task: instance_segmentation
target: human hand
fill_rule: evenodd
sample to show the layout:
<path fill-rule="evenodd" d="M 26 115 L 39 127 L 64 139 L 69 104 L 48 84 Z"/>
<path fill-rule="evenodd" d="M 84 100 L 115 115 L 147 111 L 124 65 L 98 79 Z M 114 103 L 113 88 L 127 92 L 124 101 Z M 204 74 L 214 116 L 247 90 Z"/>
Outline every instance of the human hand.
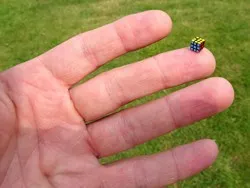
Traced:
<path fill-rule="evenodd" d="M 101 74 L 80 85 L 74 85 L 80 80 L 98 67 L 123 54 L 150 44 L 165 37 L 171 30 L 171 20 L 166 14 L 160 11 L 149 11 L 126 17 L 118 21 L 95 30 L 78 35 L 40 56 L 10 69 L 0 74 L 0 117 L 1 121 L 0 132 L 0 188 L 40 187 L 45 188 L 65 188 L 72 187 L 77 188 L 84 187 L 89 188 L 110 187 L 114 188 L 161 187 L 192 176 L 212 164 L 216 157 L 218 152 L 216 144 L 210 140 L 202 140 L 151 156 L 143 156 L 125 160 L 102 166 L 97 159 L 126 150 L 163 134 L 213 115 L 224 110 L 230 106 L 234 98 L 233 90 L 230 84 L 222 78 L 211 78 L 200 82 L 155 101 L 102 118 L 128 102 L 160 90 L 209 76 L 215 70 L 215 60 L 211 53 L 206 49 L 197 54 L 185 48 L 161 54 L 137 63 L 117 68 Z"/>

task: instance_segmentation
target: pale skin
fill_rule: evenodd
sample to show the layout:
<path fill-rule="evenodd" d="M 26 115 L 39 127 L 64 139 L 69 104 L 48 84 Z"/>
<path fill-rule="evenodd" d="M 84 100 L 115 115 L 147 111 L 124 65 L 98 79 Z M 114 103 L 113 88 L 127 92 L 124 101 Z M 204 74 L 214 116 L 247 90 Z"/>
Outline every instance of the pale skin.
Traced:
<path fill-rule="evenodd" d="M 129 102 L 146 95 L 191 81 L 205 78 L 211 75 L 215 68 L 215 59 L 209 50 L 203 49 L 201 53 L 195 53 L 185 48 L 169 51 L 144 60 L 108 71 L 82 84 L 76 85 L 80 80 L 99 67 L 113 59 L 126 53 L 146 46 L 165 37 L 170 33 L 172 25 L 171 20 L 166 13 L 159 11 L 149 11 L 128 16 L 103 27 L 76 36 L 40 56 L 0 73 L 0 121 L 0 188 L 54 188 L 66 188 L 70 187 L 79 188 L 132 188 L 143 187 L 147 188 L 162 187 L 187 178 L 198 173 L 212 164 L 217 157 L 218 149 L 214 141 L 209 139 L 204 139 L 152 155 L 135 157 L 105 165 L 99 164 L 99 159 L 128 149 L 176 129 L 193 123 L 216 114 L 228 108 L 232 103 L 234 96 L 232 87 L 229 82 L 222 78 L 208 78 L 186 88 L 177 91 L 165 97 L 140 106 L 112 114 L 116 109 Z"/>

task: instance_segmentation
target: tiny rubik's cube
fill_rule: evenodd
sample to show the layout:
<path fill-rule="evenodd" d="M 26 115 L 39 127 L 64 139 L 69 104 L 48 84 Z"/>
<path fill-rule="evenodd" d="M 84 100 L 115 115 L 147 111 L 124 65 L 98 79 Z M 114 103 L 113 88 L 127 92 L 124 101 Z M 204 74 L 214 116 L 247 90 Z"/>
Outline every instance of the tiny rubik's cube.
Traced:
<path fill-rule="evenodd" d="M 198 53 L 199 52 L 204 48 L 205 44 L 205 39 L 198 37 L 196 37 L 192 39 L 190 46 L 190 50 L 191 50 Z"/>

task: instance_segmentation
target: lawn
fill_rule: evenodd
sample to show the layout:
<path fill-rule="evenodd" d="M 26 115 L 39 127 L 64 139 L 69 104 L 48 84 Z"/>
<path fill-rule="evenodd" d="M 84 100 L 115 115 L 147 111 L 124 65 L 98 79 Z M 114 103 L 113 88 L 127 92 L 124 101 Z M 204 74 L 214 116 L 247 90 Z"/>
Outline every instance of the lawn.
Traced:
<path fill-rule="evenodd" d="M 46 51 L 77 33 L 84 32 L 115 20 L 125 15 L 151 9 L 158 9 L 166 11 L 172 17 L 174 25 L 172 33 L 168 38 L 146 48 L 129 54 L 113 61 L 93 73 L 90 77 L 104 71 L 154 55 L 162 52 L 187 46 L 191 38 L 197 35 L 207 38 L 207 46 L 215 55 L 217 62 L 217 68 L 213 76 L 226 77 L 234 86 L 236 98 L 232 108 L 218 115 L 185 128 L 175 131 L 130 150 L 102 160 L 104 164 L 112 161 L 137 155 L 148 154 L 161 151 L 202 138 L 210 138 L 215 140 L 219 146 L 220 152 L 218 159 L 213 166 L 200 174 L 182 182 L 177 183 L 172 187 L 221 187 L 225 188 L 236 187 L 250 187 L 250 41 L 250 13 L 250 0 L 244 0 L 119 0 L 13 0 L 0 0 L 0 70 L 4 70 L 34 57 Z M 159 92 L 155 94 L 135 101 L 124 107 L 129 107 L 161 97 L 185 85 L 176 88 Z"/>

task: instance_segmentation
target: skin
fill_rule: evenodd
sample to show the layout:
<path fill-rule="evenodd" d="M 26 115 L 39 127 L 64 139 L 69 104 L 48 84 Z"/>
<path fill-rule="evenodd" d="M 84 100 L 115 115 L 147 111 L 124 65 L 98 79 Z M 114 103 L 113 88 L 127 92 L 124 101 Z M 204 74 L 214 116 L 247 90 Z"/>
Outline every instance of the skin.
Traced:
<path fill-rule="evenodd" d="M 0 188 L 27 188 L 31 187 L 54 188 L 66 188 L 71 187 L 80 188 L 114 188 L 161 187 L 187 178 L 210 166 L 214 161 L 218 153 L 218 149 L 214 141 L 207 139 L 201 140 L 153 155 L 141 156 L 116 162 L 106 165 L 101 165 L 98 159 L 107 156 L 126 150 L 149 140 L 223 111 L 231 105 L 234 97 L 233 89 L 229 82 L 222 78 L 210 78 L 152 102 L 114 114 L 110 114 L 126 103 L 157 91 L 195 80 L 207 77 L 212 74 L 215 68 L 215 60 L 212 54 L 206 48 L 199 53 L 195 53 L 185 48 L 163 53 L 142 61 L 111 70 L 96 77 L 82 84 L 77 84 L 80 80 L 105 63 L 128 52 L 144 47 L 165 37 L 170 33 L 172 25 L 171 20 L 166 13 L 159 11 L 148 11 L 126 17 L 106 26 L 76 36 L 42 55 L 24 63 L 16 66 L 0 74 L 0 117 L 1 121 L 0 130 Z"/>

